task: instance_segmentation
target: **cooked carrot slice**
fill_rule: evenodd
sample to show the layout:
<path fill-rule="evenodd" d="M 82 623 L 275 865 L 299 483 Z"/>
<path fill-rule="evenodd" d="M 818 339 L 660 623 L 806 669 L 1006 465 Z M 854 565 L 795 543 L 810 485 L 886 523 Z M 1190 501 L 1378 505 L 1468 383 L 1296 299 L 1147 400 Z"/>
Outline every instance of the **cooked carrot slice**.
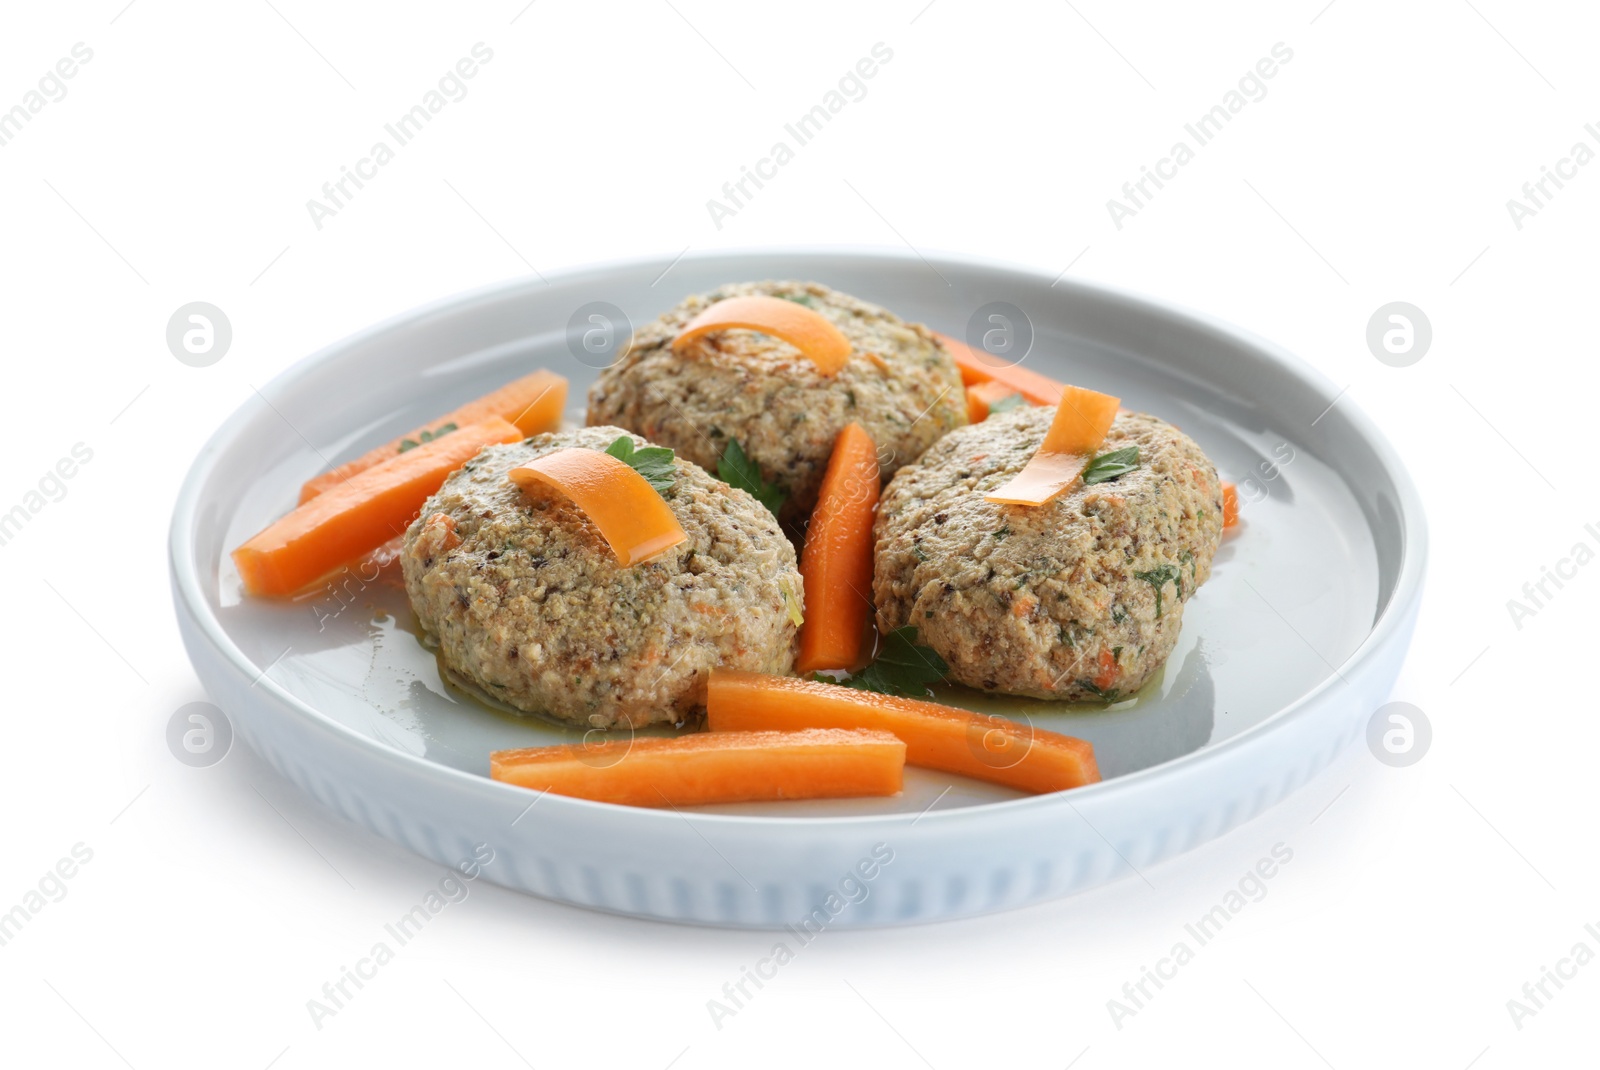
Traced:
<path fill-rule="evenodd" d="M 424 426 L 416 429 L 306 482 L 301 489 L 300 502 L 305 502 L 356 474 L 399 454 L 407 442 L 422 444 L 445 428 L 460 428 L 497 416 L 517 426 L 526 437 L 554 430 L 559 426 L 568 391 L 568 379 L 548 371 L 540 370 L 497 389 L 444 415 Z"/>
<path fill-rule="evenodd" d="M 568 448 L 549 453 L 510 471 L 507 478 L 525 488 L 537 484 L 549 485 L 571 499 L 593 522 L 624 566 L 643 563 L 686 540 L 687 536 L 676 517 L 662 497 L 640 473 L 619 458 L 600 451 L 583 448 Z"/>
<path fill-rule="evenodd" d="M 289 595 L 341 566 L 376 549 L 405 530 L 429 496 L 438 490 L 446 478 L 488 445 L 520 440 L 524 433 L 514 425 L 498 417 L 467 426 L 359 472 L 293 510 L 231 553 L 249 595 Z"/>
<path fill-rule="evenodd" d="M 862 691 L 817 681 L 717 668 L 710 673 L 707 704 L 708 725 L 713 732 L 818 728 L 844 728 L 889 731 L 905 742 L 908 764 L 956 773 L 1032 792 L 1051 792 L 1080 786 L 1100 780 L 1092 746 L 1088 742 L 993 716 L 979 714 L 926 701 Z"/>
<path fill-rule="evenodd" d="M 998 359 L 981 353 L 951 336 L 935 332 L 937 338 L 951 354 L 960 372 L 964 385 L 971 386 L 992 381 L 1002 383 L 1033 405 L 1056 405 L 1061 395 L 1064 384 L 1018 365 L 998 366 Z"/>
<path fill-rule="evenodd" d="M 968 409 L 968 423 L 980 423 L 989 416 L 993 405 L 1008 398 L 1021 398 L 1020 392 L 1016 388 L 998 380 L 990 380 L 965 387 Z"/>
<path fill-rule="evenodd" d="M 678 349 L 690 341 L 710 332 L 731 329 L 749 329 L 777 337 L 798 349 L 811 360 L 823 375 L 834 375 L 844 366 L 853 350 L 852 343 L 828 318 L 797 302 L 766 295 L 753 294 L 734 297 L 716 302 L 696 315 L 673 340 L 671 348 Z"/>
<path fill-rule="evenodd" d="M 1223 481 L 1222 486 L 1224 528 L 1231 528 L 1239 524 L 1239 503 L 1235 484 Z"/>
<path fill-rule="evenodd" d="M 851 422 L 837 436 L 819 494 L 819 500 L 808 524 L 800 562 L 805 594 L 805 619 L 801 631 L 796 672 L 807 673 L 821 669 L 847 669 L 856 667 L 871 605 L 869 596 L 873 574 L 873 518 L 880 491 L 880 475 L 875 443 L 861 425 Z"/>
<path fill-rule="evenodd" d="M 1024 467 L 1020 472 L 1005 484 L 985 494 L 986 500 L 999 504 L 1035 506 L 1046 504 L 1070 486 L 1079 477 L 1089 458 L 1083 455 L 1046 453 L 1041 450 Z"/>
<path fill-rule="evenodd" d="M 755 801 L 894 795 L 902 789 L 906 745 L 890 733 L 877 731 L 805 730 L 792 732 L 766 731 L 693 734 L 674 738 L 645 737 L 500 751 L 490 754 L 491 778 L 519 786 L 602 802 L 655 807 Z"/>
<path fill-rule="evenodd" d="M 1093 454 L 1102 444 L 1120 408 L 1119 398 L 1081 387 L 1066 386 L 1060 404 L 1040 448 L 1044 451 L 1058 453 Z"/>
<path fill-rule="evenodd" d="M 984 495 L 989 502 L 1037 506 L 1045 504 L 1072 485 L 1103 442 L 1120 407 L 1120 399 L 1080 387 L 1066 386 L 1051 424 L 1038 450 L 1019 473 L 1007 483 Z"/>
<path fill-rule="evenodd" d="M 1099 653 L 1097 661 L 1098 672 L 1092 681 L 1096 687 L 1103 691 L 1111 690 L 1117 679 L 1118 671 L 1115 654 L 1109 650 L 1102 649 Z"/>

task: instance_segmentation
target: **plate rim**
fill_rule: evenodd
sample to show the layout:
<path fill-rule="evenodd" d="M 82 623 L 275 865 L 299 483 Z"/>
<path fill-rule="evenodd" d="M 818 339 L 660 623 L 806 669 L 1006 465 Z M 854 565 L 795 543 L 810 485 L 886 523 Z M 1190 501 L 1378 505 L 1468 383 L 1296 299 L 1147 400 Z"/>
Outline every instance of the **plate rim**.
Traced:
<path fill-rule="evenodd" d="M 1217 743 L 1117 777 L 1063 792 L 976 803 L 944 810 L 848 815 L 750 815 L 628 807 L 557 795 L 546 803 L 580 818 L 587 812 L 610 815 L 626 810 L 638 821 L 676 822 L 685 818 L 716 825 L 785 828 L 876 826 L 888 828 L 926 821 L 944 824 L 1088 802 L 1101 806 L 1119 794 L 1135 794 L 1157 781 L 1230 759 L 1238 751 L 1257 748 L 1268 734 L 1308 714 L 1344 677 L 1361 671 L 1393 642 L 1407 642 L 1416 603 L 1420 600 L 1428 555 L 1428 528 L 1421 497 L 1401 457 L 1376 423 L 1353 401 L 1340 412 L 1373 453 L 1396 491 L 1401 549 L 1393 592 L 1360 644 L 1321 681 L 1244 731 Z M 1202 327 L 1250 351 L 1324 394 L 1333 394 L 1333 384 L 1320 371 L 1279 344 L 1215 316 L 1131 289 L 1050 276 L 1028 265 L 976 255 L 853 244 L 796 244 L 696 251 L 676 258 L 651 256 L 618 258 L 500 280 L 451 294 L 389 316 L 335 340 L 292 363 L 267 382 L 266 389 L 300 380 L 354 345 L 446 311 L 457 311 L 528 287 L 538 279 L 547 287 L 652 266 L 670 258 L 672 264 L 763 257 L 806 259 L 847 256 L 932 267 L 934 261 L 1076 291 L 1082 296 L 1151 316 Z M 507 800 L 526 798 L 526 790 L 386 745 L 323 713 L 266 675 L 227 635 L 207 599 L 194 560 L 193 522 L 201 505 L 201 488 L 232 436 L 231 428 L 241 414 L 266 404 L 257 392 L 226 415 L 193 458 L 175 499 L 169 528 L 168 561 L 174 596 L 209 644 L 238 673 L 270 691 L 276 706 L 318 729 L 334 733 L 379 760 L 457 788 Z"/>

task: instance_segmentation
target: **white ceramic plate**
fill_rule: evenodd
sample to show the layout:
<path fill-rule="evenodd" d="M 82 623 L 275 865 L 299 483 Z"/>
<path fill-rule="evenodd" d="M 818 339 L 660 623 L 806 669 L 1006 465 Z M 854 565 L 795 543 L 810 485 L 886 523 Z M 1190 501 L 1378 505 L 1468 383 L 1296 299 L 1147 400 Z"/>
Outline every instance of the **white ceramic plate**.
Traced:
<path fill-rule="evenodd" d="M 174 594 L 183 637 L 200 678 L 246 741 L 292 781 L 341 814 L 446 866 L 470 859 L 481 842 L 495 849 L 487 879 L 541 896 L 630 915 L 732 926 L 854 926 L 926 921 L 1016 907 L 1120 877 L 1220 834 L 1295 790 L 1353 739 L 1394 682 L 1415 619 L 1426 547 L 1424 514 L 1401 464 L 1378 430 L 1316 374 L 1283 351 L 1230 327 L 1132 298 L 986 262 L 881 252 L 808 250 L 706 255 L 616 264 L 492 287 L 397 317 L 299 362 L 226 421 L 195 461 L 175 508 L 170 544 Z M 1033 798 L 952 776 L 911 769 L 901 798 L 653 811 L 530 793 L 486 779 L 490 750 L 572 739 L 568 730 L 495 712 L 445 687 L 392 577 L 352 572 L 317 597 L 289 604 L 243 600 L 226 552 L 292 506 L 302 480 L 537 366 L 572 379 L 569 418 L 579 422 L 593 370 L 569 346 L 568 321 L 589 302 L 607 302 L 641 325 L 688 293 L 762 277 L 818 280 L 960 337 L 979 306 L 999 300 L 1023 309 L 1035 332 L 1028 367 L 1120 395 L 1126 406 L 1177 422 L 1242 489 L 1244 522 L 1219 552 L 1211 578 L 1187 607 L 1182 639 L 1162 678 L 1133 700 L 1098 709 L 992 698 L 953 688 L 945 698 L 1092 740 L 1106 781 L 1074 792 Z"/>

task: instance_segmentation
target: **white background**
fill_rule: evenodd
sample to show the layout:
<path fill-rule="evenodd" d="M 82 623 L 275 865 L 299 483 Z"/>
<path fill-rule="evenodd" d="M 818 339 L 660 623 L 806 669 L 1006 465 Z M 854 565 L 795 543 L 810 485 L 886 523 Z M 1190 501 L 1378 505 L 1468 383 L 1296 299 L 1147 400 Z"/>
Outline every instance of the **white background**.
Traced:
<path fill-rule="evenodd" d="M 1505 1004 L 1600 922 L 1600 871 L 1594 855 L 1596 567 L 1587 566 L 1519 629 L 1505 605 L 1600 522 L 1594 479 L 1596 246 L 1600 166 L 1588 166 L 1519 230 L 1505 204 L 1600 122 L 1592 8 L 1479 0 L 1121 4 L 952 0 L 751 5 L 699 0 L 351 4 L 102 0 L 9 10 L 0 39 L 0 106 L 10 107 L 80 40 L 94 57 L 0 154 L 6 419 L 0 458 L 0 511 L 14 505 L 79 441 L 94 457 L 0 554 L 10 688 L 1 771 L 0 909 L 10 908 L 80 841 L 94 857 L 0 955 L 0 1058 L 13 1065 L 263 1067 L 455 1063 L 510 1067 L 999 1066 L 1496 1067 L 1591 1064 L 1600 965 L 1587 966 L 1518 1030 Z M 202 697 L 173 626 L 164 562 L 166 516 L 189 458 L 225 415 L 292 361 L 383 316 L 492 280 L 609 258 L 796 242 L 878 244 L 981 254 L 1149 294 L 1233 320 L 1302 354 L 1384 425 L 1413 468 L 1433 524 L 1430 584 L 1412 655 L 1394 693 L 1432 719 L 1433 747 L 1416 766 L 1391 770 L 1358 745 L 1285 804 L 1189 855 L 1077 898 L 982 920 L 895 931 L 827 934 L 718 1031 L 705 1004 L 766 950 L 770 938 L 601 917 L 477 884 L 319 1031 L 305 1004 L 438 880 L 438 868 L 328 815 L 241 748 L 206 770 L 175 762 L 162 736 L 175 708 Z M 479 40 L 495 57 L 424 133 L 319 232 L 304 207 Z M 813 144 L 719 231 L 704 205 L 880 40 L 894 57 Z M 1280 841 L 1295 855 L 1253 905 L 1135 1017 L 1114 1026 L 1106 1005 Z M 1147 208 L 1116 229 L 1105 206 L 1279 41 L 1294 58 Z M 194 299 L 217 303 L 233 322 L 233 348 L 212 368 L 183 367 L 164 344 L 167 317 Z M 1433 348 L 1412 368 L 1380 365 L 1363 339 L 1372 311 L 1395 299 L 1418 304 L 1433 322 Z"/>

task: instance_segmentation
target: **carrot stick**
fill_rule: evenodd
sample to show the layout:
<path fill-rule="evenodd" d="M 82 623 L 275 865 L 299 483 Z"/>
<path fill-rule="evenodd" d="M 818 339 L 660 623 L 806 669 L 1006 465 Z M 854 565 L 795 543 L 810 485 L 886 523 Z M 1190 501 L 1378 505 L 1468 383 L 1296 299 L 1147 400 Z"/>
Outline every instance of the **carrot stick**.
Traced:
<path fill-rule="evenodd" d="M 906 746 L 886 731 L 804 730 L 793 732 L 766 731 L 692 734 L 685 736 L 628 738 L 594 744 L 582 743 L 493 752 L 490 758 L 491 778 L 535 790 L 617 804 L 656 807 L 735 802 L 894 795 L 901 791 Z"/>
<path fill-rule="evenodd" d="M 805 620 L 800 632 L 800 649 L 795 671 L 803 674 L 822 669 L 848 669 L 857 666 L 870 607 L 869 593 L 873 576 L 873 516 L 879 498 L 880 478 L 876 447 L 867 432 L 853 421 L 838 434 L 820 490 L 818 503 L 807 528 L 800 564 L 805 594 Z"/>
<path fill-rule="evenodd" d="M 569 386 L 566 378 L 543 369 L 507 384 L 444 415 L 424 426 L 416 429 L 306 482 L 301 489 L 300 502 L 305 502 L 354 475 L 401 453 L 406 442 L 422 445 L 429 438 L 444 433 L 497 416 L 519 427 L 525 437 L 554 430 L 559 426 Z"/>
<path fill-rule="evenodd" d="M 1239 522 L 1239 503 L 1235 484 L 1228 482 L 1222 482 L 1223 510 L 1224 529 L 1235 527 Z"/>
<path fill-rule="evenodd" d="M 446 478 L 488 445 L 520 440 L 524 433 L 514 425 L 498 417 L 470 425 L 372 466 L 293 510 L 231 553 L 249 595 L 288 596 L 333 570 L 373 550 L 404 531 L 429 496 L 438 490 Z"/>
<path fill-rule="evenodd" d="M 1056 405 L 1061 397 L 1063 384 L 1019 365 L 997 366 L 998 359 L 980 353 L 953 337 L 935 331 L 937 338 L 951 354 L 960 372 L 964 385 L 970 386 L 991 381 L 1001 382 L 1010 387 L 1012 392 L 1021 394 L 1029 403 L 1037 405 Z"/>
<path fill-rule="evenodd" d="M 708 726 L 713 732 L 818 728 L 845 728 L 889 731 L 906 743 L 906 762 L 1034 792 L 1051 792 L 1080 786 L 1100 780 L 1092 746 L 1088 742 L 993 716 L 982 715 L 926 701 L 867 692 L 816 681 L 717 668 L 709 675 L 707 707 Z"/>
<path fill-rule="evenodd" d="M 549 485 L 571 499 L 595 525 L 624 567 L 645 562 L 688 539 L 675 514 L 648 480 L 630 465 L 611 454 L 584 448 L 566 448 L 537 458 L 507 473 L 510 480 L 525 488 L 538 484 Z"/>
<path fill-rule="evenodd" d="M 1020 393 L 1016 388 L 998 380 L 987 380 L 966 387 L 969 423 L 977 423 L 987 419 L 991 412 L 993 405 L 1007 398 L 1020 398 Z"/>
<path fill-rule="evenodd" d="M 750 329 L 776 337 L 798 349 L 813 362 L 822 374 L 832 376 L 842 368 L 853 351 L 853 345 L 831 320 L 812 309 L 792 301 L 767 295 L 749 294 L 718 301 L 697 314 L 671 342 L 674 350 L 707 333 L 729 329 Z"/>

